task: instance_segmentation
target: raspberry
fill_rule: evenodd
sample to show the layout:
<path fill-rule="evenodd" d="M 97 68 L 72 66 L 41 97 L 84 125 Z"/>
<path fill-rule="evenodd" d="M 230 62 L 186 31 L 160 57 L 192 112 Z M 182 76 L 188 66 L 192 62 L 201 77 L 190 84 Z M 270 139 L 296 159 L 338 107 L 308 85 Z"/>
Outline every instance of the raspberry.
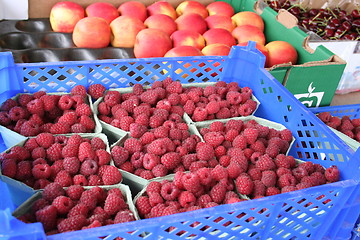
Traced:
<path fill-rule="evenodd" d="M 92 111 L 90 107 L 91 106 L 85 103 L 82 103 L 78 105 L 77 106 L 75 110 L 77 116 L 81 116 L 83 115 L 90 116 L 92 115 Z"/>
<path fill-rule="evenodd" d="M 51 175 L 51 167 L 47 164 L 36 164 L 32 169 L 32 174 L 35 179 L 48 179 Z"/>
<path fill-rule="evenodd" d="M 143 158 L 143 162 L 142 163 L 144 168 L 150 170 L 151 170 L 157 165 L 160 163 L 160 157 L 157 155 L 150 153 L 146 153 Z"/>
<path fill-rule="evenodd" d="M 143 125 L 136 123 L 131 123 L 129 127 L 130 135 L 131 137 L 135 138 L 139 138 L 147 131 L 147 127 Z"/>
<path fill-rule="evenodd" d="M 212 178 L 216 180 L 216 181 L 220 181 L 222 179 L 227 179 L 228 177 L 228 173 L 227 169 L 220 165 L 218 165 L 214 167 L 211 171 Z"/>
<path fill-rule="evenodd" d="M 225 185 L 220 182 L 218 183 L 212 187 L 209 194 L 211 197 L 213 202 L 218 203 L 218 204 L 222 203 L 225 198 L 225 195 L 227 190 Z"/>
<path fill-rule="evenodd" d="M 81 195 L 80 200 L 79 198 L 79 203 L 81 203 L 85 205 L 90 209 L 88 210 L 93 210 L 96 206 L 98 202 L 96 193 L 92 191 L 88 190 L 85 190 Z"/>
<path fill-rule="evenodd" d="M 70 175 L 74 175 L 79 171 L 80 167 L 80 161 L 75 157 L 65 157 L 63 162 L 63 166 L 64 170 L 68 172 Z"/>
<path fill-rule="evenodd" d="M 180 153 L 172 152 L 167 152 L 169 153 L 165 153 L 162 157 L 161 155 L 160 161 L 167 169 L 172 170 L 170 169 L 175 169 L 180 163 L 181 162 L 181 158 L 179 154 Z"/>
<path fill-rule="evenodd" d="M 105 185 L 111 185 L 120 183 L 122 180 L 122 175 L 121 173 L 116 167 L 109 165 L 104 171 L 102 175 L 102 180 Z"/>
<path fill-rule="evenodd" d="M 38 145 L 44 148 L 48 148 L 54 143 L 55 139 L 53 135 L 49 133 L 41 133 L 35 137 L 36 141 Z"/>
<path fill-rule="evenodd" d="M 105 150 L 103 149 L 98 149 L 95 151 L 95 155 L 97 156 L 98 161 L 98 165 L 100 166 L 109 164 L 109 163 L 111 160 L 111 154 Z"/>
<path fill-rule="evenodd" d="M 46 150 L 47 159 L 52 162 L 56 161 L 62 158 L 62 148 L 63 148 L 61 144 L 56 142 L 53 144 L 47 149 Z"/>
<path fill-rule="evenodd" d="M 79 145 L 78 156 L 79 160 L 82 162 L 86 160 L 87 159 L 95 159 L 95 152 L 92 148 L 91 143 L 87 142 L 83 142 Z"/>
<path fill-rule="evenodd" d="M 299 190 L 307 188 L 314 186 L 308 182 L 302 182 L 298 183 L 295 187 L 296 187 L 296 190 Z"/>
<path fill-rule="evenodd" d="M 201 144 L 197 144 L 196 151 L 196 155 L 199 160 L 207 161 L 213 158 L 214 158 L 215 154 L 214 148 L 209 144 L 207 143 L 203 143 Z"/>
<path fill-rule="evenodd" d="M 166 91 L 170 93 L 171 95 L 171 93 L 175 93 L 179 94 L 182 93 L 183 89 L 181 83 L 178 81 L 174 81 L 172 82 L 168 85 L 167 85 L 165 89 L 166 89 Z"/>
<path fill-rule="evenodd" d="M 50 202 L 52 202 L 56 197 L 65 195 L 65 191 L 61 185 L 57 183 L 51 183 L 45 187 L 42 193 L 42 198 Z"/>
<path fill-rule="evenodd" d="M 317 116 L 319 119 L 325 123 L 329 122 L 331 117 L 331 116 L 330 112 L 320 112 L 322 113 L 318 113 Z"/>
<path fill-rule="evenodd" d="M 121 102 L 121 93 L 117 91 L 107 91 L 105 94 L 104 98 L 103 100 L 105 104 L 111 107 L 112 107 Z"/>
<path fill-rule="evenodd" d="M 114 219 L 114 224 L 127 222 L 134 221 L 136 220 L 134 215 L 130 210 L 126 209 L 126 210 L 119 211 L 116 215 Z"/>
<path fill-rule="evenodd" d="M 196 107 L 194 110 L 193 114 L 192 115 L 192 120 L 196 122 L 207 120 L 206 119 L 208 115 L 208 113 L 206 109 L 207 108 L 200 107 Z"/>
<path fill-rule="evenodd" d="M 227 107 L 222 107 L 216 114 L 216 118 L 219 119 L 223 119 L 230 118 L 231 116 L 231 112 L 229 108 Z"/>
<path fill-rule="evenodd" d="M 106 89 L 102 84 L 93 84 L 89 86 L 87 91 L 90 96 L 94 99 L 96 100 L 97 99 L 103 96 Z"/>
<path fill-rule="evenodd" d="M 150 153 L 155 154 L 160 156 L 165 154 L 167 152 L 167 148 L 165 138 L 159 138 L 161 139 L 157 139 L 149 144 L 147 147 L 147 152 Z"/>
<path fill-rule="evenodd" d="M 18 180 L 24 181 L 32 177 L 31 168 L 32 168 L 31 163 L 30 161 L 19 161 L 17 165 L 17 170 L 15 178 Z"/>
<path fill-rule="evenodd" d="M 88 207 L 82 203 L 80 203 L 76 204 L 72 209 L 70 209 L 67 215 L 68 218 L 71 217 L 78 215 L 81 215 L 86 217 L 88 215 L 89 211 Z"/>
<path fill-rule="evenodd" d="M 247 146 L 247 140 L 245 136 L 243 135 L 239 135 L 235 137 L 232 143 L 232 146 L 236 148 L 243 149 L 245 149 Z"/>
<path fill-rule="evenodd" d="M 247 127 L 249 128 L 245 128 L 243 132 L 244 136 L 246 139 L 248 144 L 253 144 L 257 139 L 259 134 L 259 130 L 257 128 Z"/>
<path fill-rule="evenodd" d="M 249 195 L 252 193 L 254 186 L 254 184 L 250 177 L 246 174 L 242 174 L 238 177 L 237 177 L 235 182 L 236 186 L 237 189 L 240 194 Z"/>
<path fill-rule="evenodd" d="M 261 170 L 262 171 L 268 170 L 272 170 L 276 168 L 276 165 L 274 161 L 269 155 L 265 154 L 261 156 L 260 155 L 257 162 L 256 160 L 255 166 Z"/>
<path fill-rule="evenodd" d="M 285 175 L 281 175 L 278 180 L 277 184 L 279 188 L 282 188 L 286 186 L 296 186 L 297 182 L 296 178 L 291 174 L 283 174 Z"/>
<path fill-rule="evenodd" d="M 305 169 L 309 175 L 315 171 L 314 164 L 311 162 L 303 162 L 299 164 L 298 167 L 301 168 L 305 168 Z"/>
<path fill-rule="evenodd" d="M 141 152 L 142 148 L 142 144 L 141 143 L 138 139 L 134 138 L 127 138 L 124 143 L 123 145 L 126 150 L 131 154 L 135 153 L 136 152 Z"/>
<path fill-rule="evenodd" d="M 74 95 L 71 97 L 74 102 L 73 104 L 73 108 L 75 108 L 76 109 L 78 105 L 83 104 L 81 103 L 85 103 L 85 102 L 87 98 L 88 97 L 84 97 L 79 95 Z"/>
<path fill-rule="evenodd" d="M 150 90 L 147 90 L 140 95 L 140 100 L 145 103 L 147 103 L 151 105 L 155 105 L 158 99 L 158 95 L 157 91 L 149 89 Z"/>
<path fill-rule="evenodd" d="M 96 126 L 95 121 L 90 117 L 86 115 L 81 115 L 79 119 L 79 123 L 85 127 L 89 132 L 94 130 Z"/>
<path fill-rule="evenodd" d="M 240 116 L 248 116 L 252 114 L 255 110 L 257 105 L 256 102 L 250 99 L 248 101 L 250 102 L 246 102 L 240 105 L 238 109 L 238 112 Z M 243 98 L 244 98 L 243 94 L 242 97 Z"/>
<path fill-rule="evenodd" d="M 98 105 L 98 114 L 100 115 L 104 115 L 106 116 L 110 114 L 111 112 L 111 107 L 104 102 L 100 102 Z"/>
<path fill-rule="evenodd" d="M 262 172 L 261 181 L 266 187 L 271 187 L 276 185 L 277 181 L 277 175 L 274 171 L 270 170 L 266 170 Z"/>
<path fill-rule="evenodd" d="M 41 147 L 36 147 L 38 148 L 33 149 L 31 153 L 31 157 L 32 159 L 36 159 L 40 158 L 45 159 L 46 157 L 46 151 L 45 149 Z"/>
<path fill-rule="evenodd" d="M 204 141 L 210 144 L 211 146 L 216 147 L 222 144 L 222 143 L 225 139 L 225 138 L 222 133 L 218 132 L 209 132 L 204 135 Z"/>
<path fill-rule="evenodd" d="M 74 203 L 73 202 L 69 197 L 63 196 L 58 196 L 53 200 L 52 205 L 56 207 L 58 213 L 61 214 L 67 214 L 73 206 Z"/>
<path fill-rule="evenodd" d="M 195 193 L 201 190 L 202 186 L 201 185 L 201 181 L 200 176 L 195 173 L 187 172 L 186 174 L 185 172 L 181 178 L 181 182 L 182 186 L 184 189 L 193 193 Z"/>
<path fill-rule="evenodd" d="M 17 97 L 17 102 L 18 102 L 20 106 L 26 107 L 27 103 L 34 99 L 34 97 L 32 95 L 28 94 L 20 94 L 18 98 Z M 9 104 L 11 105 L 14 103 Z M 18 104 L 14 105 L 15 106 Z"/>
<path fill-rule="evenodd" d="M 69 186 L 65 191 L 66 191 L 66 196 L 68 196 L 71 200 L 76 201 L 74 200 L 79 200 L 81 196 L 82 192 L 84 192 L 84 188 L 82 186 L 78 185 L 73 185 Z"/>
<path fill-rule="evenodd" d="M 276 195 L 281 193 L 281 192 L 277 187 L 271 186 L 273 187 L 268 187 L 266 190 L 265 196 L 271 196 Z"/>
<path fill-rule="evenodd" d="M 69 144 L 65 145 L 62 149 L 62 156 L 63 158 L 70 157 L 76 157 L 78 156 L 79 144 Z"/>
<path fill-rule="evenodd" d="M 292 136 L 293 138 L 292 132 L 288 129 L 284 129 L 280 131 L 280 135 L 281 139 L 286 140 L 284 141 L 291 142 L 292 140 Z"/>
<path fill-rule="evenodd" d="M 21 119 L 25 119 L 27 117 L 28 113 L 26 109 L 22 107 L 18 106 L 14 106 L 13 109 L 12 107 L 8 113 L 8 117 L 13 121 L 17 121 Z"/>
<path fill-rule="evenodd" d="M 170 201 L 175 200 L 179 195 L 181 191 L 177 188 L 173 182 L 167 182 L 163 184 L 162 185 L 160 192 L 161 195 L 165 200 Z"/>
<path fill-rule="evenodd" d="M 35 212 L 36 221 L 39 222 L 41 222 L 45 231 L 48 231 L 53 229 L 56 227 L 57 215 L 57 210 L 55 206 L 49 205 L 50 206 L 45 206 L 45 207 Z"/>
<path fill-rule="evenodd" d="M 333 128 L 336 129 L 341 125 L 341 119 L 339 117 L 333 116 L 329 119 L 331 120 L 325 124 L 328 125 L 328 126 Z"/>
<path fill-rule="evenodd" d="M 74 103 L 74 101 L 71 97 L 70 95 L 62 95 L 59 100 L 58 102 L 58 106 L 61 110 L 65 111 L 63 110 L 68 110 L 72 108 Z"/>
<path fill-rule="evenodd" d="M 231 91 L 227 92 L 226 96 L 226 100 L 231 104 L 236 105 L 240 104 L 242 101 L 242 94 L 241 96 L 240 92 L 234 91 Z"/>
<path fill-rule="evenodd" d="M 97 150 L 98 149 L 102 149 L 106 150 L 106 143 L 99 137 L 93 137 L 90 142 L 93 149 Z"/>
<path fill-rule="evenodd" d="M 67 124 L 67 123 L 57 122 L 59 123 L 54 123 L 50 128 L 50 133 L 55 134 L 65 134 L 70 132 L 70 125 Z"/>
<path fill-rule="evenodd" d="M 150 213 L 151 209 L 151 204 L 150 206 L 149 198 L 146 196 L 141 196 L 136 200 L 135 205 L 138 211 L 139 214 L 143 219 L 146 214 Z"/>
<path fill-rule="evenodd" d="M 82 162 L 80 168 L 80 174 L 84 175 L 85 176 L 89 176 L 97 173 L 98 171 L 98 165 L 96 161 L 91 159 L 87 159 Z"/>
<path fill-rule="evenodd" d="M 163 177 L 167 175 L 168 174 L 168 170 L 165 166 L 161 164 L 157 164 L 157 165 L 153 167 L 151 171 L 155 178 L 156 177 Z"/>
<path fill-rule="evenodd" d="M 73 184 L 75 185 L 86 186 L 88 185 L 88 181 L 84 175 L 78 174 L 74 176 L 73 179 Z"/>
<path fill-rule="evenodd" d="M 262 181 L 256 180 L 254 182 L 254 187 L 252 195 L 254 198 L 258 196 L 265 196 L 266 191 L 266 187 Z"/>
<path fill-rule="evenodd" d="M 138 99 L 135 99 L 131 98 L 133 99 L 128 99 L 124 101 L 121 103 L 121 107 L 127 111 L 129 113 L 133 113 L 134 109 L 139 105 L 138 101 L 139 103 Z"/>
<path fill-rule="evenodd" d="M 293 176 L 297 179 L 296 180 L 300 182 L 302 178 L 309 175 L 306 169 L 307 168 L 301 167 L 297 167 L 293 169 L 292 168 L 292 172 Z"/>
<path fill-rule="evenodd" d="M 83 215 L 78 215 L 70 217 L 69 217 L 61 221 L 57 226 L 57 228 L 60 233 L 64 232 L 80 230 L 87 224 L 87 220 L 85 216 Z"/>
<path fill-rule="evenodd" d="M 118 167 L 124 163 L 129 157 L 129 151 L 124 148 L 120 146 L 116 145 L 111 150 L 111 155 L 114 161 L 115 166 L 119 166 Z"/>
<path fill-rule="evenodd" d="M 47 94 L 46 93 L 45 91 L 38 91 L 33 94 L 34 98 L 38 99 Z"/>
<path fill-rule="evenodd" d="M 10 153 L 11 154 L 19 161 L 23 161 L 30 158 L 31 154 L 27 149 L 21 146 L 15 146 L 11 148 Z"/>
<path fill-rule="evenodd" d="M 340 177 L 340 172 L 336 165 L 330 167 L 325 170 L 325 176 L 326 180 L 330 182 L 334 182 L 339 181 Z"/>
<path fill-rule="evenodd" d="M 8 111 L 6 112 L 10 111 L 10 109 L 18 105 L 16 101 L 12 99 L 8 98 L 10 99 L 8 99 L 4 102 L 2 103 L 1 107 L 1 111 Z"/>
<path fill-rule="evenodd" d="M 73 95 L 78 95 L 83 96 L 85 97 L 87 93 L 85 86 L 81 85 L 77 85 L 73 87 L 70 92 Z"/>
<path fill-rule="evenodd" d="M 61 170 L 56 176 L 54 180 L 54 182 L 58 183 L 63 187 L 67 187 L 71 185 L 72 185 L 72 178 L 69 173 L 64 170 Z"/>
<path fill-rule="evenodd" d="M 317 172 L 315 172 L 310 175 L 310 176 L 315 178 L 316 179 L 318 183 L 317 185 L 321 185 L 326 183 L 326 178 L 323 173 Z"/>
<path fill-rule="evenodd" d="M 196 201 L 196 198 L 193 193 L 192 193 L 188 191 L 184 191 L 182 192 L 181 192 L 178 198 L 178 200 L 181 206 L 185 208 L 187 208 L 195 205 Z"/>
<path fill-rule="evenodd" d="M 40 129 L 39 125 L 35 122 L 31 120 L 27 121 L 25 120 L 21 126 L 20 131 L 19 131 L 21 135 L 26 136 L 35 136 L 40 133 Z M 18 123 L 20 122 L 19 120 Z"/>
<path fill-rule="evenodd" d="M 231 161 L 227 167 L 226 168 L 226 169 L 228 173 L 229 178 L 234 179 L 236 179 L 241 173 L 245 172 L 245 168 L 242 167 L 239 163 L 235 161 Z"/>
<path fill-rule="evenodd" d="M 126 207 L 126 204 L 123 198 L 120 196 L 114 193 L 107 195 L 104 205 L 104 209 L 107 214 L 112 215 L 116 214 L 117 212 Z"/>
<path fill-rule="evenodd" d="M 4 126 L 8 126 L 11 122 L 11 121 L 10 117 L 8 113 L 3 111 L 4 112 L 0 112 L 0 124 Z"/>

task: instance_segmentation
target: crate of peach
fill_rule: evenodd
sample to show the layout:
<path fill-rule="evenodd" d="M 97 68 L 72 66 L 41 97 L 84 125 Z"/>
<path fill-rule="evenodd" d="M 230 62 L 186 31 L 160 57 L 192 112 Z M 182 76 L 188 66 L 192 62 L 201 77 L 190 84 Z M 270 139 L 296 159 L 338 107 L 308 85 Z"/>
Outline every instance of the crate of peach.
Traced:
<path fill-rule="evenodd" d="M 177 208 L 178 212 L 173 214 L 151 218 L 55 234 L 47 236 L 40 223 L 27 223 L 21 222 L 13 216 L 6 206 L 0 212 L 6 221 L 4 234 L 26 238 L 40 235 L 39 239 L 54 238 L 118 238 L 137 239 L 152 238 L 185 239 L 204 236 L 208 238 L 223 236 L 269 238 L 312 238 L 316 239 L 346 236 L 350 233 L 359 213 L 358 154 L 353 151 L 313 114 L 276 80 L 264 67 L 265 58 L 256 49 L 255 43 L 251 42 L 246 46 L 237 46 L 232 48 L 228 57 L 223 59 L 222 71 L 216 74 L 206 69 L 216 67 L 208 63 L 200 64 L 192 58 L 166 58 L 138 59 L 134 62 L 122 59 L 59 63 L 43 63 L 40 70 L 37 64 L 24 66 L 10 61 L 8 66 L 0 70 L 4 82 L 12 83 L 0 96 L 5 102 L 8 97 L 13 97 L 14 92 L 25 92 L 23 84 L 16 85 L 16 80 L 21 84 L 29 72 L 43 72 L 50 68 L 63 72 L 63 82 L 70 82 L 62 85 L 69 93 L 74 86 L 74 76 L 81 76 L 89 72 L 84 80 L 75 85 L 83 85 L 88 89 L 95 84 L 99 90 L 102 85 L 100 97 L 108 90 L 131 87 L 137 84 L 147 85 L 170 78 L 175 86 L 189 83 L 200 86 L 205 82 L 211 82 L 223 86 L 238 86 L 251 89 L 252 93 L 259 102 L 253 116 L 283 125 L 293 137 L 293 142 L 288 144 L 286 155 L 302 161 L 320 165 L 327 169 L 339 169 L 338 181 L 329 183 L 244 201 L 239 200 L 233 193 L 227 194 L 233 196 L 232 200 L 221 201 L 215 196 L 225 190 L 221 184 L 208 194 L 217 201 L 218 205 L 212 203 L 206 208 L 189 211 L 180 208 L 178 203 L 158 198 L 158 201 L 164 201 L 166 207 L 171 206 Z M 193 165 L 189 171 L 179 169 L 173 174 L 190 173 L 204 166 L 212 171 L 217 172 L 216 178 L 224 177 L 222 182 L 231 189 L 231 182 L 225 176 L 237 177 L 236 172 L 229 174 L 231 170 L 242 170 L 233 162 L 226 167 L 227 156 L 220 161 L 216 160 L 214 147 L 202 141 L 199 131 L 191 132 L 195 125 L 205 121 L 185 123 L 180 116 L 171 121 L 159 125 L 155 135 L 171 134 L 173 141 L 169 142 L 170 138 L 154 139 L 155 132 L 145 133 L 149 129 L 139 126 L 129 131 L 135 138 L 129 135 L 117 142 L 134 153 L 128 155 L 121 150 L 117 160 L 122 160 L 134 155 L 133 163 L 140 165 L 142 153 L 144 156 L 142 164 L 150 168 L 159 162 L 159 158 L 150 155 L 145 159 L 145 151 L 161 156 L 160 160 L 171 168 L 176 168 L 173 163 L 179 162 L 179 155 L 185 154 L 189 148 L 193 151 L 184 163 Z M 0 187 L 6 199 L 11 202 L 19 193 L 15 193 L 13 184 L 1 181 Z M 235 154 L 239 151 L 241 140 L 240 136 L 237 147 L 230 146 L 229 141 L 225 141 L 216 154 Z M 259 140 L 257 144 L 260 150 L 265 141 Z M 128 99 L 134 99 L 134 95 L 127 95 Z M 192 163 L 194 157 L 202 159 Z M 345 219 L 349 224 L 339 224 Z M 23 231 L 14 231 L 20 226 Z M 310 217 L 313 224 L 307 224 Z M 115 164 L 114 151 L 111 153 Z M 201 185 L 205 192 L 207 186 Z M 165 196 L 172 195 L 170 190 Z M 196 72 L 188 70 L 195 68 Z"/>

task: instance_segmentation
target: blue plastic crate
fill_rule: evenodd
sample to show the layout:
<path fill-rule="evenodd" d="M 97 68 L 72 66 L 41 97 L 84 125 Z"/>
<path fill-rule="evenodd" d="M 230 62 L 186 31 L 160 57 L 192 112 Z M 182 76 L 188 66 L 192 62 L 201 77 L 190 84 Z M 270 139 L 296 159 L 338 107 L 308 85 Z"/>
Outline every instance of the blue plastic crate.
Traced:
<path fill-rule="evenodd" d="M 334 183 L 249 201 L 225 205 L 162 217 L 71 232 L 47 236 L 47 239 L 98 239 L 105 236 L 104 240 L 119 237 L 126 239 L 299 239 L 349 239 L 356 219 L 360 212 L 359 177 L 360 151 L 355 152 L 344 143 L 263 68 L 265 59 L 255 47 L 253 42 L 245 47 L 233 47 L 228 57 L 199 57 L 138 59 L 130 60 L 104 60 L 77 62 L 63 62 L 28 64 L 17 64 L 9 69 L 16 76 L 19 83 L 17 87 L 6 89 L 13 91 L 69 91 L 74 85 L 81 84 L 87 86 L 92 83 L 103 83 L 107 88 L 131 86 L 136 83 L 146 84 L 169 77 L 184 83 L 196 83 L 223 80 L 227 82 L 237 81 L 241 87 L 248 85 L 261 103 L 255 115 L 282 124 L 291 130 L 296 139 L 290 150 L 290 154 L 299 159 L 319 163 L 325 167 L 337 165 L 341 172 L 341 181 Z M 45 239 L 45 236 L 35 237 L 28 231 L 21 239 Z M 11 232 L 6 232 L 8 238 L 14 237 Z M 2 81 L 12 81 L 13 79 L 6 78 Z M 28 228 L 25 223 L 23 229 Z"/>
<path fill-rule="evenodd" d="M 351 119 L 355 119 L 360 118 L 360 104 L 351 104 L 347 105 L 329 106 L 324 107 L 312 108 L 309 109 L 315 114 L 322 112 L 330 112 L 331 115 L 334 116 L 340 117 L 347 116 Z"/>

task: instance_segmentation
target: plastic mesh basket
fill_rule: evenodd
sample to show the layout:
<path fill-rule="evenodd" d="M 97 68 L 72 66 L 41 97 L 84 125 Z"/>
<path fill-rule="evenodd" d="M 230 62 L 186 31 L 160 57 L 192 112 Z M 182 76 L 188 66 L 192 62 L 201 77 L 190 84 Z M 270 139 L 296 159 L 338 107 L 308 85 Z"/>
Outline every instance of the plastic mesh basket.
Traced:
<path fill-rule="evenodd" d="M 168 77 L 186 83 L 196 83 L 223 80 L 227 82 L 237 81 L 241 87 L 248 85 L 261 103 L 255 115 L 282 124 L 291 130 L 296 140 L 288 153 L 299 159 L 319 163 L 325 167 L 337 165 L 341 172 L 341 181 L 333 183 L 255 200 L 225 205 L 153 219 L 148 219 L 90 229 L 47 236 L 47 239 L 114 239 L 118 237 L 125 239 L 348 239 L 360 210 L 359 183 L 359 151 L 355 152 L 343 142 L 309 110 L 305 107 L 263 68 L 265 59 L 255 47 L 253 42 L 245 47 L 233 47 L 228 57 L 199 57 L 135 59 L 131 62 L 127 60 L 106 60 L 79 62 L 67 62 L 28 64 L 18 64 L 7 68 L 11 76 L 18 76 L 19 84 L 4 90 L 17 91 L 68 91 L 76 84 L 88 85 L 92 83 L 101 83 L 109 88 L 130 86 L 136 83 L 145 84 Z M 8 224 L 4 232 L 13 237 L 13 224 Z M 30 230 L 21 239 L 35 239 Z M 0 96 L 7 96 L 10 92 L 4 91 Z M 3 81 L 12 81 L 12 79 L 3 77 Z M 43 235 L 36 239 L 44 239 Z M 34 229 L 34 233 L 39 229 Z"/>

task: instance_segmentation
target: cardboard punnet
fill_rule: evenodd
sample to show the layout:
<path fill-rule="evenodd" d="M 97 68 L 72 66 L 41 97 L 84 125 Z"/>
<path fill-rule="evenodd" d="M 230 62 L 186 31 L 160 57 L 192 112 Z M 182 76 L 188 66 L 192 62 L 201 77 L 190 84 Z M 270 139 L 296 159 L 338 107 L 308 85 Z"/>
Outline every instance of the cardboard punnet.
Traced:
<path fill-rule="evenodd" d="M 294 65 L 285 64 L 273 67 L 267 70 L 305 105 L 309 107 L 325 106 L 330 105 L 341 76 L 345 67 L 345 61 L 326 48 L 321 46 L 314 50 L 309 48 L 307 43 L 308 35 L 298 28 L 296 23 L 288 12 L 277 13 L 265 4 L 263 0 L 223 0 L 233 5 L 235 12 L 244 11 L 256 11 L 261 15 L 265 23 L 265 33 L 267 41 L 280 40 L 287 41 L 295 47 L 299 54 L 298 64 Z M 53 5 L 59 1 L 53 0 L 46 1 L 38 0 L 28 0 L 29 10 L 29 18 L 47 18 Z M 98 0 L 74 0 L 85 7 Z M 127 0 L 103 0 L 118 6 Z M 157 0 L 138 0 L 148 6 Z M 168 0 L 171 4 L 175 6 L 182 2 L 181 0 Z M 196 0 L 204 4 L 208 4 L 217 0 Z"/>

